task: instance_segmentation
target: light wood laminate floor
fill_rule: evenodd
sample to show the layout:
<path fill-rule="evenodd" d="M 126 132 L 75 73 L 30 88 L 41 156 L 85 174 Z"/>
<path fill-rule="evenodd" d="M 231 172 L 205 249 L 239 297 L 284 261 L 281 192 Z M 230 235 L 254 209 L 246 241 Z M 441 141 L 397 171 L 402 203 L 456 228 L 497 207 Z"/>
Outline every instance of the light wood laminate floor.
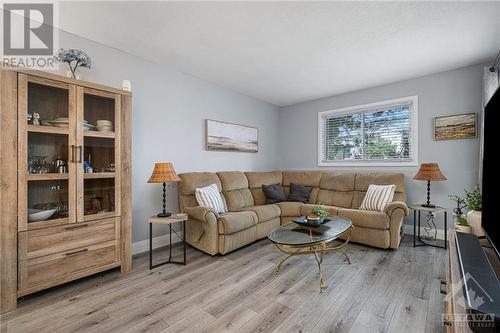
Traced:
<path fill-rule="evenodd" d="M 37 332 L 242 332 L 441 332 L 441 315 L 444 309 L 440 292 L 440 280 L 444 278 L 447 256 L 445 250 L 428 247 L 412 248 L 410 240 L 411 236 L 407 236 L 400 249 L 396 251 L 379 249 L 353 244 L 347 246 L 352 265 L 347 265 L 341 253 L 331 253 L 325 256 L 324 269 L 326 290 L 324 294 L 318 293 L 318 270 L 313 256 L 300 256 L 289 259 L 277 276 L 272 274 L 276 264 L 282 255 L 268 240 L 262 240 L 227 255 L 212 257 L 189 247 L 187 266 L 167 265 L 149 271 L 146 253 L 133 258 L 133 271 L 125 276 L 115 271 L 100 274 L 24 298 L 17 310 L 1 317 L 1 332 Z M 161 249 L 154 252 L 158 260 L 166 259 L 168 250 Z"/>

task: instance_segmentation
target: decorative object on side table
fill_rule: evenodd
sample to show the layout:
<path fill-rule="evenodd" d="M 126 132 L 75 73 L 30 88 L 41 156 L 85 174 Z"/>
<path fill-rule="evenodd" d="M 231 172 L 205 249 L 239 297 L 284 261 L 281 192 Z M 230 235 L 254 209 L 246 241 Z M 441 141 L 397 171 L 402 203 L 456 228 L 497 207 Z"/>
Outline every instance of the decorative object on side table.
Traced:
<path fill-rule="evenodd" d="M 172 215 L 171 213 L 166 211 L 166 183 L 175 182 L 180 182 L 181 180 L 177 175 L 175 171 L 172 163 L 156 163 L 152 174 L 147 183 L 163 183 L 163 211 L 157 214 L 158 217 L 168 217 Z"/>
<path fill-rule="evenodd" d="M 434 118 L 434 141 L 446 140 L 463 139 L 475 138 L 477 134 L 476 125 L 476 113 L 467 113 L 465 114 L 459 114 L 447 116 L 437 117 Z"/>
<path fill-rule="evenodd" d="M 150 269 L 152 269 L 162 265 L 170 263 L 186 265 L 186 245 L 187 247 L 186 238 L 186 225 L 185 223 L 188 218 L 187 214 L 180 213 L 169 217 L 161 217 L 153 216 L 148 220 L 149 226 L 149 265 Z M 169 260 L 164 262 L 153 265 L 152 230 L 152 224 L 168 224 L 170 232 L 169 235 Z M 172 260 L 172 232 L 183 241 L 183 261 L 181 262 Z M 172 226 L 175 223 L 181 223 L 182 227 L 182 238 Z"/>
<path fill-rule="evenodd" d="M 89 69 L 91 68 L 91 59 L 86 52 L 78 49 L 61 49 L 56 54 L 55 58 L 58 62 L 62 62 L 67 63 L 71 72 L 72 78 L 77 79 L 76 70 L 81 67 Z"/>
<path fill-rule="evenodd" d="M 431 246 L 439 248 L 447 249 L 448 246 L 447 241 L 447 232 L 448 228 L 447 223 L 447 212 L 446 208 L 441 207 L 437 206 L 433 207 L 427 207 L 423 205 L 408 205 L 409 209 L 413 210 L 414 214 L 413 225 L 414 229 L 413 236 L 413 247 L 422 246 Z M 425 237 L 421 236 L 421 211 L 428 214 L 427 226 L 431 225 L 435 232 L 433 237 Z M 437 239 L 437 230 L 434 221 L 434 217 L 436 213 L 444 213 L 444 241 L 440 239 Z M 430 228 L 423 229 L 428 233 Z"/>
<path fill-rule="evenodd" d="M 470 233 L 471 231 L 471 227 L 468 223 L 467 219 L 463 217 L 463 210 L 466 206 L 465 200 L 461 197 L 457 195 L 453 195 L 449 195 L 450 200 L 456 202 L 456 206 L 453 210 L 456 221 L 455 224 L 455 229 L 458 231 L 466 233 Z"/>
<path fill-rule="evenodd" d="M 471 232 L 477 236 L 481 237 L 485 235 L 482 229 L 481 224 L 482 198 L 481 191 L 479 185 L 477 185 L 472 191 L 464 190 L 464 196 L 456 195 L 450 195 L 450 199 L 451 199 L 457 202 L 457 210 L 459 201 L 460 203 L 461 209 L 467 208 L 467 219 L 461 218 L 466 221 L 459 224 L 461 225 L 467 225 L 471 230 L 462 232 Z"/>
<path fill-rule="evenodd" d="M 418 180 L 422 180 L 427 181 L 427 200 L 426 204 L 422 204 L 423 207 L 431 208 L 435 208 L 436 206 L 430 203 L 430 181 L 444 181 L 448 179 L 443 175 L 437 163 L 422 163 L 417 174 L 412 179 Z"/>

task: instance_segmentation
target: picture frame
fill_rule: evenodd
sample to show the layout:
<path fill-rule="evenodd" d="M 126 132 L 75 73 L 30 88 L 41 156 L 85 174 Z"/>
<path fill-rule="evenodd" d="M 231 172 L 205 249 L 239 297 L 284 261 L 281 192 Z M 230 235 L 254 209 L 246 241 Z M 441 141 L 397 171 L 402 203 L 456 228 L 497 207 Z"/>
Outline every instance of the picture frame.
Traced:
<path fill-rule="evenodd" d="M 473 112 L 471 113 L 466 113 L 435 117 L 434 120 L 434 140 L 437 141 L 467 139 L 472 139 L 477 137 L 477 114 Z"/>
<path fill-rule="evenodd" d="M 208 151 L 221 151 L 236 152 L 257 153 L 259 149 L 259 131 L 257 127 L 248 126 L 221 121 L 206 119 L 205 122 L 205 149 Z"/>

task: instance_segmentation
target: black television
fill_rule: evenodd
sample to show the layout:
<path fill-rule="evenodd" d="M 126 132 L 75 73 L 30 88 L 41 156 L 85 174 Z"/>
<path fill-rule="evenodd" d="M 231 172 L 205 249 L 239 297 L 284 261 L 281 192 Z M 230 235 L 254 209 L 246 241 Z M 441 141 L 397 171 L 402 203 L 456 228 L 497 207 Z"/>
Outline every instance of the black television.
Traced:
<path fill-rule="evenodd" d="M 495 158 L 498 150 L 497 143 L 499 141 L 498 134 L 498 125 L 500 122 L 500 87 L 492 97 L 487 104 L 484 111 L 483 146 L 482 177 L 482 226 L 487 234 L 487 237 L 499 256 L 500 254 L 500 220 L 499 215 L 500 211 L 496 211 L 498 203 L 498 189 L 496 180 L 499 176 L 497 173 L 498 165 L 496 165 Z"/>

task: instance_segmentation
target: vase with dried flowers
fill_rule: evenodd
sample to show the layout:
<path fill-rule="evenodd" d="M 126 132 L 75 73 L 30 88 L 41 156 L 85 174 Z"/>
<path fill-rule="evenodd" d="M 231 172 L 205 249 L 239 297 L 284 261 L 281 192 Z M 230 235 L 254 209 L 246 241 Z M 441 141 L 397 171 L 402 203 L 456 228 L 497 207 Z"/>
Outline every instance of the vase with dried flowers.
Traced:
<path fill-rule="evenodd" d="M 76 80 L 76 70 L 81 67 L 89 69 L 91 68 L 91 59 L 85 51 L 77 49 L 61 49 L 57 53 L 55 58 L 58 62 L 67 63 L 71 72 L 72 77 Z"/>

